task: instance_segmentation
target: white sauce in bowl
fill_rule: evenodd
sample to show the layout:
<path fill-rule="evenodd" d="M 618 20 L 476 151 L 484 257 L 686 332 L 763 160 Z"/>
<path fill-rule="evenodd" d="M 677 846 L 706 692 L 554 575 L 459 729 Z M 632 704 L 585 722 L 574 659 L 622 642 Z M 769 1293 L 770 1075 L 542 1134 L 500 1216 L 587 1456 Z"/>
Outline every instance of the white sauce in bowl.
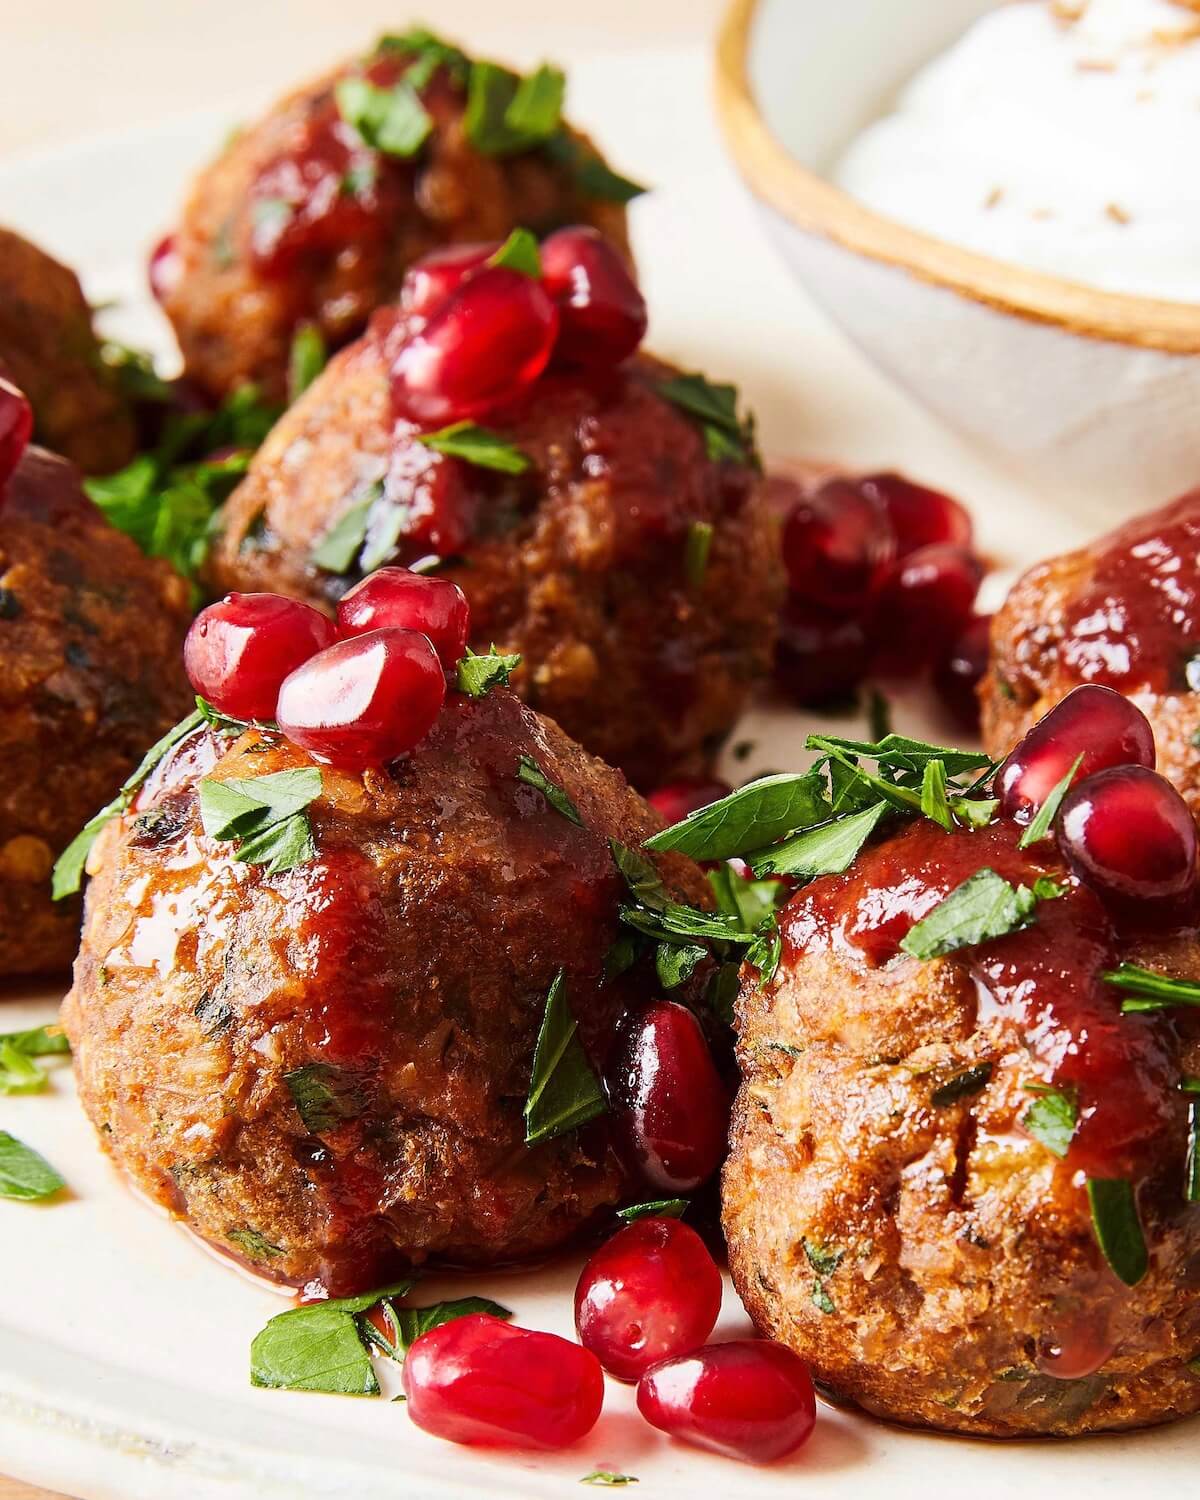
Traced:
<path fill-rule="evenodd" d="M 875 210 L 952 243 L 1102 289 L 1178 301 L 1200 302 L 1200 5 L 1171 0 L 1010 0 L 979 20 L 954 47 L 930 63 L 904 88 L 891 114 L 868 127 L 847 149 L 834 171 L 835 182 Z"/>

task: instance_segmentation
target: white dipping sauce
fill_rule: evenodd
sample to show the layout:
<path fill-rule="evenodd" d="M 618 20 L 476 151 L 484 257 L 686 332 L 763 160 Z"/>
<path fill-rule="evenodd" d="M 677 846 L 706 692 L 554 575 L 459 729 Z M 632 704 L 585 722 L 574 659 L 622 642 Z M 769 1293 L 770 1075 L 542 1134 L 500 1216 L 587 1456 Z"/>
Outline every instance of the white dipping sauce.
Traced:
<path fill-rule="evenodd" d="M 839 185 L 875 210 L 958 245 L 1102 289 L 1200 303 L 1200 7 L 1163 0 L 1011 0 L 979 20 L 954 47 L 925 67 L 903 90 L 892 114 L 870 126 L 850 145 L 833 174 Z"/>

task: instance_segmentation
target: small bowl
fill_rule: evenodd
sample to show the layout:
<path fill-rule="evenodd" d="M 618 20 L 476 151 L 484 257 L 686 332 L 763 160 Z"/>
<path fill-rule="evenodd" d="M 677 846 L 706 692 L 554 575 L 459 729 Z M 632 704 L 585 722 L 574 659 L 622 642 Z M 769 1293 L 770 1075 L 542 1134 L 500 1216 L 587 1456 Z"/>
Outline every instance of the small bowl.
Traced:
<path fill-rule="evenodd" d="M 878 214 L 835 187 L 825 175 L 849 141 L 884 110 L 902 83 L 995 4 L 989 0 L 733 0 L 722 25 L 716 56 L 717 113 L 740 173 L 757 201 L 770 236 L 813 297 L 883 371 L 949 424 L 979 441 L 1051 497 L 1104 523 L 1159 502 L 1200 482 L 1200 305 L 1105 292 L 968 251 Z"/>

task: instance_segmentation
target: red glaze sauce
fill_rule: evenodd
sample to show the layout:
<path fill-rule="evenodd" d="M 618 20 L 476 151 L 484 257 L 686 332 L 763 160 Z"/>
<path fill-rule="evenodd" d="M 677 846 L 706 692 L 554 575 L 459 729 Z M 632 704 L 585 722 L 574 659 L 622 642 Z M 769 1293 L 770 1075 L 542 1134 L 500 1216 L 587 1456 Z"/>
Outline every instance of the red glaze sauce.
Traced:
<path fill-rule="evenodd" d="M 979 1027 L 999 1026 L 1022 1035 L 1031 1052 L 1029 1083 L 1047 1082 L 1077 1091 L 1080 1121 L 1065 1164 L 1092 1177 L 1136 1177 L 1162 1155 L 1162 1141 L 1184 1139 L 1185 1104 L 1177 1088 L 1179 1070 L 1169 1023 L 1153 1015 L 1121 1015 L 1119 994 L 1100 977 L 1122 959 L 1122 946 L 1098 900 L 1067 873 L 1046 844 L 1024 853 L 1016 848 L 1021 829 L 1003 822 L 976 833 L 947 833 L 926 819 L 860 857 L 849 873 L 820 881 L 798 894 L 781 913 L 785 965 L 799 954 L 830 949 L 855 956 L 873 968 L 903 957 L 898 946 L 914 924 L 978 869 L 989 867 L 1014 884 L 1032 885 L 1039 875 L 1048 875 L 1066 889 L 1061 897 L 1040 903 L 1033 926 L 963 950 L 957 955 L 979 987 Z"/>
<path fill-rule="evenodd" d="M 1186 662 L 1200 651 L 1200 489 L 1185 496 L 1147 518 L 1140 518 L 1117 531 L 1092 553 L 1096 560 L 1089 585 L 1074 601 L 1064 620 L 1064 639 L 1058 650 L 1064 667 L 1081 681 L 1097 682 L 1126 691 L 1141 688 L 1157 692 L 1182 691 L 1192 686 L 1185 675 Z"/>

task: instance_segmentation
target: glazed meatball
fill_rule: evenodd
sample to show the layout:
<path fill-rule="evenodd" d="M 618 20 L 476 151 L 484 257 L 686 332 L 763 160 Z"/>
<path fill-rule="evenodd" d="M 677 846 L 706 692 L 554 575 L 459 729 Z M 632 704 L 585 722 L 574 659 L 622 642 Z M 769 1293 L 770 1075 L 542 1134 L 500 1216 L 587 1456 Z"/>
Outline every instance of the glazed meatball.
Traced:
<path fill-rule="evenodd" d="M 134 1184 L 219 1248 L 283 1282 L 359 1290 L 427 1259 L 485 1266 L 539 1256 L 568 1241 L 629 1190 L 603 1118 L 528 1149 L 522 1116 L 548 993 L 560 970 L 584 1049 L 599 1070 L 616 1019 L 648 985 L 645 973 L 602 982 L 605 956 L 617 936 L 622 889 L 608 840 L 637 845 L 658 821 L 620 777 L 498 686 L 478 700 L 452 692 L 433 730 L 409 756 L 360 775 L 322 768 L 322 795 L 309 809 L 316 856 L 278 875 L 242 862 L 204 832 L 197 804 L 201 778 L 255 777 L 311 763 L 297 747 L 250 732 L 232 742 L 199 731 L 160 766 L 129 815 L 110 824 L 95 847 L 82 946 L 65 1010 L 81 1097 L 105 1147 Z M 572 802 L 578 824 L 517 774 L 525 756 Z M 707 887 L 694 865 L 669 856 L 662 874 L 692 899 Z"/>
<path fill-rule="evenodd" d="M 132 414 L 118 388 L 114 372 L 105 366 L 92 325 L 92 314 L 75 273 L 15 233 L 0 227 L 0 373 L 22 389 L 34 407 L 37 441 L 72 460 L 85 473 L 105 474 L 123 466 L 134 455 L 135 431 Z"/>
<path fill-rule="evenodd" d="M 178 658 L 190 615 L 187 585 L 166 564 L 145 558 L 129 538 L 108 526 L 83 493 L 77 471 L 65 460 L 30 447 L 7 482 L 0 510 L 0 749 L 6 771 L 0 799 L 0 975 L 66 970 L 77 948 L 80 914 L 79 900 L 52 901 L 50 879 L 54 859 L 95 812 L 109 800 L 149 747 L 186 712 L 190 698 Z"/>
<path fill-rule="evenodd" d="M 992 663 L 980 687 L 985 744 L 992 755 L 1003 756 L 1035 721 L 1080 683 L 1099 683 L 1126 694 L 1144 712 L 1154 728 L 1160 770 L 1179 788 L 1195 812 L 1200 812 L 1200 588 L 1200 493 L 1199 489 L 1146 516 L 1136 518 L 1084 548 L 1033 567 L 1016 583 L 992 625 Z"/>
<path fill-rule="evenodd" d="M 372 334 L 341 354 L 276 427 L 225 509 L 209 576 L 214 590 L 268 590 L 292 594 L 326 608 L 356 582 L 377 536 L 386 538 L 369 565 L 441 553 L 443 574 L 461 585 L 471 604 L 474 648 L 496 645 L 525 659 L 513 683 L 528 702 L 644 788 L 702 768 L 737 720 L 755 680 L 769 670 L 781 576 L 775 526 L 767 511 L 759 473 L 742 463 L 708 457 L 702 428 L 657 389 L 675 370 L 644 355 L 603 373 L 553 372 L 541 378 L 524 404 L 487 422 L 533 461 L 523 475 L 498 474 L 438 453 L 420 443 L 415 427 L 392 417 L 383 341 Z M 372 496 L 364 549 L 339 572 L 319 565 L 339 527 Z M 699 526 L 710 539 L 704 567 L 691 573 L 688 542 Z"/>
<path fill-rule="evenodd" d="M 408 265 L 436 247 L 502 239 L 520 225 L 542 235 L 566 223 L 592 223 L 627 255 L 624 201 L 637 188 L 612 175 L 585 138 L 557 124 L 529 147 L 490 116 L 511 94 L 516 79 L 493 64 L 473 64 L 457 49 L 421 33 L 381 41 L 376 50 L 295 91 L 256 123 L 238 132 L 194 184 L 177 232 L 157 259 L 162 269 L 152 278 L 179 340 L 188 380 L 217 399 L 244 381 L 255 381 L 272 400 L 284 397 L 291 335 L 300 323 L 314 323 L 332 349 L 360 334 L 372 310 L 395 296 Z M 370 112 L 398 98 L 422 123 L 403 141 Z M 349 82 L 359 93 L 356 101 L 338 87 Z"/>
<path fill-rule="evenodd" d="M 1048 843 L 1021 852 L 1013 824 L 954 834 L 923 820 L 866 852 L 846 874 L 821 878 L 796 895 L 780 914 L 784 954 L 773 981 L 744 983 L 736 1009 L 742 1083 L 722 1188 L 733 1278 L 760 1332 L 800 1352 L 833 1395 L 902 1422 L 986 1436 L 1063 1435 L 1160 1423 L 1200 1411 L 1200 1382 L 1189 1365 L 1200 1351 L 1200 1214 L 1184 1195 L 1190 1109 L 1179 1082 L 1200 1064 L 1200 1030 L 1193 1021 L 1120 1013 L 1120 995 L 1099 976 L 1124 958 L 1176 976 L 1200 971 L 1200 945 L 1193 929 L 1139 945 L 1118 940 L 1096 897 L 1069 876 Z M 1031 889 L 1039 876 L 1054 879 L 1063 894 L 1040 902 L 1033 926 L 922 962 L 898 947 L 914 924 L 964 879 L 984 867 Z M 1107 1267 L 1093 1230 L 1084 1179 L 1132 1183 L 1150 1259 L 1147 1273 L 1128 1287 Z M 1046 1089 L 1075 1102 L 1076 1120 L 1055 1134 Z"/>

